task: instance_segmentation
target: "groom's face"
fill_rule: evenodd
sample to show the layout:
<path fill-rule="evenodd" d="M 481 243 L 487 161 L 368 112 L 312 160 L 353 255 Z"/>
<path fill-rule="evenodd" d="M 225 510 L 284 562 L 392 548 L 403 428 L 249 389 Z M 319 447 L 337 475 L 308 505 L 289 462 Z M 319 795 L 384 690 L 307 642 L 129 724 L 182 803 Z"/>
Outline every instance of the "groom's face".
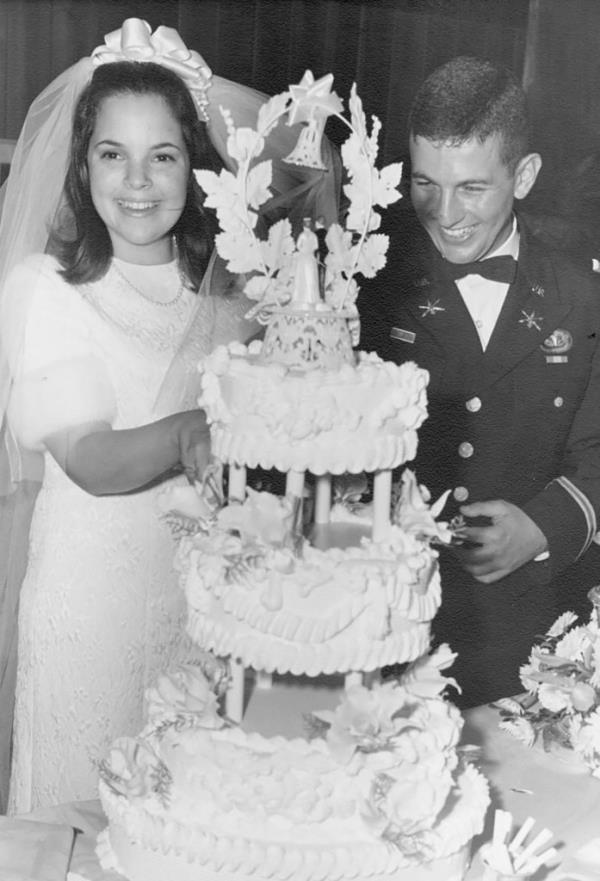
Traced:
<path fill-rule="evenodd" d="M 461 143 L 432 141 L 420 136 L 410 138 L 411 166 L 411 197 L 417 215 L 439 252 L 451 262 L 460 264 L 482 259 L 497 248 L 508 236 L 512 227 L 512 205 L 518 188 L 518 174 L 504 164 L 501 154 L 501 143 L 499 135 L 492 135 L 482 142 L 474 138 Z"/>

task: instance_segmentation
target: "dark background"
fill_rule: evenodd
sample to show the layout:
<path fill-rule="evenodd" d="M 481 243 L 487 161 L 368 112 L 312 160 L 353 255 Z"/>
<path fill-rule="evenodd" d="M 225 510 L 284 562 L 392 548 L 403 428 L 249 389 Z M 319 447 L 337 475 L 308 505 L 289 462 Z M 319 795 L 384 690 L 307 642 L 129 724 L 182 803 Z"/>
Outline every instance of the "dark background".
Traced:
<path fill-rule="evenodd" d="M 534 128 L 534 147 L 543 154 L 544 167 L 533 197 L 534 210 L 582 212 L 581 199 L 572 195 L 583 187 L 586 198 L 595 193 L 596 151 L 600 144 L 600 0 L 128 0 L 0 0 L 0 138 L 16 138 L 30 101 L 65 67 L 87 54 L 128 16 L 144 17 L 155 28 L 162 23 L 176 28 L 188 46 L 200 52 L 214 72 L 274 94 L 285 89 L 310 68 L 316 77 L 332 71 L 335 76 L 335 90 L 345 99 L 354 80 L 367 112 L 378 115 L 384 124 L 379 146 L 382 163 L 405 157 L 407 108 L 418 85 L 433 68 L 457 54 L 475 54 L 510 68 L 522 79 L 530 99 Z"/>

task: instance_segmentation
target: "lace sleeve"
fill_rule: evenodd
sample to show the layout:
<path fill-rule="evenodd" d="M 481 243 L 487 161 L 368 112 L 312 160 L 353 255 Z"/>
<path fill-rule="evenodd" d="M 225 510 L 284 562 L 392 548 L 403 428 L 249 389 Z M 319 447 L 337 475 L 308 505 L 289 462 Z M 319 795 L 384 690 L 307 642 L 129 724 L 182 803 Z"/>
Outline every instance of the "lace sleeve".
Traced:
<path fill-rule="evenodd" d="M 85 305 L 76 289 L 62 281 L 51 258 L 36 256 L 17 266 L 8 280 L 2 320 L 2 333 L 13 379 L 8 411 L 9 424 L 17 440 L 26 449 L 41 450 L 45 437 L 60 430 L 95 421 L 113 422 L 116 414 L 116 397 L 105 366 L 94 349 L 92 332 L 86 317 Z"/>

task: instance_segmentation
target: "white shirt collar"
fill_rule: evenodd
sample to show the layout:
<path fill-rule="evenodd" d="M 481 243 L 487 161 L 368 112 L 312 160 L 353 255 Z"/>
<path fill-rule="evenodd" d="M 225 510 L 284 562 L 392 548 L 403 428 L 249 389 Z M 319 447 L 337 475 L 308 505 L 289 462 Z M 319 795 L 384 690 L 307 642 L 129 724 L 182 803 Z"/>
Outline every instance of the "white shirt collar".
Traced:
<path fill-rule="evenodd" d="M 510 233 L 506 240 L 496 249 L 492 252 L 486 255 L 483 259 L 487 259 L 491 257 L 508 255 L 518 259 L 520 238 L 518 230 L 516 215 L 513 215 L 512 228 Z"/>

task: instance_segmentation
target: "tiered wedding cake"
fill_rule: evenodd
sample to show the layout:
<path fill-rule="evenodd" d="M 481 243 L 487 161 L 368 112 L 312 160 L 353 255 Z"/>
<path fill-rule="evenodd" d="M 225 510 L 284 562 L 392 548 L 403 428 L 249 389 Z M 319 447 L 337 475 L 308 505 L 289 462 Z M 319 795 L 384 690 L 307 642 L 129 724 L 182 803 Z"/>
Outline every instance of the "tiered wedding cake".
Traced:
<path fill-rule="evenodd" d="M 371 276 L 384 263 L 387 238 L 370 233 L 378 227 L 374 207 L 398 199 L 399 166 L 376 171 L 377 123 L 369 137 L 359 98 L 351 96 L 351 134 L 342 151 L 350 181 L 345 190 L 350 204 L 345 227 L 329 227 L 323 271 L 317 264 L 318 240 L 308 221 L 295 240 L 287 220 L 275 225 L 262 247 L 256 245 L 253 222 L 242 223 L 247 201 L 260 206 L 251 161 L 282 114 L 307 119 L 306 137 L 289 159 L 318 164 L 321 118 L 342 108 L 328 77 L 316 84 L 308 72 L 300 85 L 267 103 L 259 115 L 258 133 L 229 129 L 239 163 L 239 204 L 232 204 L 235 178 L 197 173 L 225 230 L 217 244 L 224 257 L 235 238 L 236 271 L 253 272 L 247 291 L 269 323 L 264 342 L 218 348 L 201 366 L 201 403 L 210 422 L 215 458 L 228 469 L 228 503 L 223 499 L 220 464 L 209 470 L 200 491 L 188 505 L 178 559 L 188 603 L 190 635 L 207 653 L 203 660 L 164 676 L 147 695 L 149 724 L 139 737 L 118 740 L 102 768 L 101 797 L 110 824 L 98 843 L 103 865 L 134 881 L 426 881 L 460 881 L 466 869 L 470 839 L 481 830 L 488 799 L 486 782 L 457 750 L 462 721 L 459 712 L 441 696 L 447 682 L 440 672 L 453 661 L 447 646 L 428 657 L 430 625 L 441 598 L 434 544 L 449 537 L 410 470 L 394 488 L 391 471 L 415 456 L 418 429 L 426 415 L 426 373 L 413 364 L 390 365 L 371 354 L 353 355 L 348 324 L 355 319 L 356 272 Z M 304 736 L 290 737 L 289 699 L 297 676 L 313 678 L 315 699 Z M 269 737 L 263 711 L 243 717 L 249 689 L 246 667 L 257 671 L 258 694 L 284 731 Z M 285 496 L 247 488 L 247 468 L 275 469 L 286 474 Z M 329 690 L 318 691 L 324 673 L 345 678 L 336 710 L 329 709 Z M 407 662 L 402 680 L 378 683 L 376 672 L 382 665 Z M 367 471 L 373 500 L 361 505 L 358 486 Z M 289 678 L 271 684 L 271 673 Z M 311 498 L 312 516 L 302 512 Z"/>

